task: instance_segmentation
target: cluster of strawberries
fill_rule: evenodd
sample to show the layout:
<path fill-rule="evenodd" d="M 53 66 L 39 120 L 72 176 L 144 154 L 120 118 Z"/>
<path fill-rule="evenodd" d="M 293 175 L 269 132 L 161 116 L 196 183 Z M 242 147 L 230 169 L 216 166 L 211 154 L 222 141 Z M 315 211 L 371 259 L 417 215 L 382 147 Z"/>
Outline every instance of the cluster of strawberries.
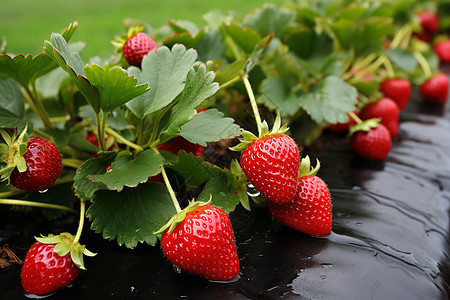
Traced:
<path fill-rule="evenodd" d="M 407 107 L 412 91 L 412 86 L 411 82 L 408 78 L 397 76 L 386 78 L 379 83 L 379 92 L 383 95 L 374 101 L 364 104 L 359 110 L 349 113 L 349 121 L 345 123 L 331 124 L 327 127 L 331 131 L 344 131 L 349 132 L 351 148 L 362 157 L 377 160 L 385 160 L 391 149 L 392 145 L 392 140 L 398 135 L 400 112 Z M 419 85 L 418 89 L 422 99 L 428 102 L 443 105 L 447 102 L 449 90 L 449 81 L 447 76 L 439 72 L 436 72 L 429 75 L 429 77 Z M 439 28 L 439 20 L 435 13 L 428 11 L 424 11 L 417 14 L 420 21 L 421 28 L 421 32 L 413 32 L 413 35 L 424 42 L 431 43 Z M 441 62 L 450 62 L 450 40 L 441 38 L 434 44 L 433 49 Z"/>

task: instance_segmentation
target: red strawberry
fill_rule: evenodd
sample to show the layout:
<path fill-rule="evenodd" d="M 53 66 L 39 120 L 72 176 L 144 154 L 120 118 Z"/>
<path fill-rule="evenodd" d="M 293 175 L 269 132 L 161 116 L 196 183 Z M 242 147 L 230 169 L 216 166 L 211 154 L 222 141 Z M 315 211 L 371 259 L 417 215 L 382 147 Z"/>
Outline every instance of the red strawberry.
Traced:
<path fill-rule="evenodd" d="M 343 123 L 329 124 L 327 128 L 329 130 L 333 132 L 348 132 L 348 131 L 351 126 L 356 124 L 356 121 L 352 118 L 349 115 L 349 119 L 347 122 Z M 357 112 L 356 110 L 352 112 L 356 114 L 357 114 Z"/>
<path fill-rule="evenodd" d="M 97 136 L 94 132 L 90 132 L 85 135 L 85 139 L 98 148 L 99 146 L 99 141 Z M 109 136 L 105 138 L 105 143 L 107 144 L 106 146 L 108 147 L 108 151 L 110 151 L 114 150 L 114 145 L 112 141 L 114 139 L 110 139 L 110 137 Z M 91 155 L 95 157 L 97 157 L 99 153 L 95 152 L 90 152 Z M 112 142 L 109 142 L 110 141 Z"/>
<path fill-rule="evenodd" d="M 393 78 L 389 78 L 380 83 L 380 90 L 383 95 L 394 100 L 397 104 L 400 110 L 405 109 L 408 103 L 411 94 L 412 88 L 410 81 L 404 78 L 397 77 Z"/>
<path fill-rule="evenodd" d="M 433 49 L 436 54 L 439 58 L 441 62 L 450 62 L 450 39 L 446 39 L 438 42 L 433 46 Z"/>
<path fill-rule="evenodd" d="M 350 140 L 351 146 L 356 153 L 361 156 L 366 158 L 378 160 L 384 160 L 387 156 L 391 148 L 392 144 L 391 137 L 388 129 L 382 124 L 377 124 L 380 120 L 375 119 L 367 120 L 351 129 L 351 136 Z M 355 129 L 359 127 L 370 124 L 367 129 L 359 130 Z"/>
<path fill-rule="evenodd" d="M 253 185 L 266 199 L 279 203 L 286 203 L 293 200 L 297 191 L 299 163 L 299 150 L 294 140 L 289 136 L 282 134 L 274 134 L 272 135 L 265 135 L 251 142 L 241 155 L 241 167 L 248 178 Z"/>
<path fill-rule="evenodd" d="M 299 187 L 294 201 L 289 203 L 283 204 L 275 203 L 271 201 L 267 201 L 268 208 L 273 217 L 282 223 L 288 226 L 307 234 L 314 236 L 325 236 L 331 233 L 332 222 L 331 207 L 331 199 L 329 191 L 324 181 L 315 175 L 318 169 L 317 166 L 314 172 L 299 177 Z M 309 165 L 309 158 L 307 158 L 308 162 Z"/>
<path fill-rule="evenodd" d="M 82 269 L 84 269 L 83 260 L 83 254 L 90 256 L 96 255 L 77 243 L 74 244 L 73 236 L 68 233 L 63 233 L 58 236 L 49 235 L 48 237 L 35 238 L 39 240 L 32 245 L 26 255 L 22 269 L 21 275 L 22 279 L 22 286 L 27 294 L 42 296 L 50 294 L 73 283 Z M 55 248 L 56 244 L 59 247 Z"/>
<path fill-rule="evenodd" d="M 204 203 L 196 202 L 191 202 L 186 209 L 173 217 L 172 220 L 178 218 L 180 214 L 186 214 L 184 219 L 178 222 L 166 224 L 162 229 L 161 244 L 163 252 L 170 262 L 184 270 L 201 276 L 209 280 L 218 281 L 230 281 L 239 275 L 239 262 L 236 250 L 233 231 L 231 225 L 228 215 L 222 210 L 214 206 Z"/>
<path fill-rule="evenodd" d="M 359 116 L 361 119 L 365 120 L 373 118 L 381 118 L 381 123 L 388 129 L 390 134 L 392 138 L 396 137 L 398 132 L 399 116 L 399 108 L 395 102 L 391 99 L 387 97 L 379 98 L 376 102 L 371 103 L 364 107 Z"/>
<path fill-rule="evenodd" d="M 156 42 L 148 35 L 142 32 L 138 32 L 128 38 L 123 46 L 123 55 L 127 62 L 131 65 L 140 67 L 143 57 L 148 54 L 152 50 L 157 48 Z"/>
<path fill-rule="evenodd" d="M 448 77 L 444 74 L 440 73 L 433 76 L 420 85 L 419 91 L 423 98 L 427 101 L 440 104 L 445 104 L 447 101 L 449 89 L 449 84 Z"/>
<path fill-rule="evenodd" d="M 46 139 L 38 137 L 31 137 L 27 143 L 27 149 L 23 156 L 27 167 L 25 171 L 21 172 L 16 168 L 12 173 L 10 179 L 10 183 L 19 189 L 27 191 L 42 191 L 51 187 L 59 176 L 62 168 L 62 163 L 61 156 L 57 147 L 50 141 Z"/>
<path fill-rule="evenodd" d="M 422 28 L 422 32 L 418 33 L 415 33 L 418 38 L 424 41 L 429 42 L 437 32 L 439 29 L 439 21 L 438 17 L 434 12 L 428 11 L 423 11 L 416 14 L 419 19 L 420 24 Z"/>
<path fill-rule="evenodd" d="M 180 150 L 184 150 L 188 153 L 192 153 L 194 156 L 198 156 L 203 157 L 204 146 L 197 144 L 192 143 L 180 136 L 177 136 L 174 140 L 167 144 L 163 144 L 158 146 L 157 149 L 160 150 L 165 150 L 177 155 Z"/>

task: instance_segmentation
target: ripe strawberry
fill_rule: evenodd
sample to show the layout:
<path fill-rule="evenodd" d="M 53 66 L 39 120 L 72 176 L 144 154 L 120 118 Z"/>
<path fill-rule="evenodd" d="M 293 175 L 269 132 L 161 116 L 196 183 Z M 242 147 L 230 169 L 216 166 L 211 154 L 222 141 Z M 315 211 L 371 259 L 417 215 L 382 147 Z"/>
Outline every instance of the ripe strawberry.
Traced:
<path fill-rule="evenodd" d="M 450 62 L 450 39 L 445 39 L 436 43 L 433 47 L 433 49 L 436 54 L 439 58 L 441 62 Z"/>
<path fill-rule="evenodd" d="M 364 107 L 359 116 L 363 120 L 374 118 L 381 118 L 381 123 L 388 129 L 391 136 L 393 138 L 397 136 L 399 123 L 399 108 L 395 102 L 390 98 L 384 97 L 379 99 L 375 102 L 371 103 Z"/>
<path fill-rule="evenodd" d="M 10 183 L 19 189 L 27 191 L 42 191 L 51 187 L 59 176 L 62 168 L 62 162 L 60 153 L 56 146 L 50 141 L 46 139 L 38 137 L 31 137 L 27 143 L 27 150 L 23 156 L 27 167 L 25 171 L 20 172 L 18 168 L 11 172 Z"/>
<path fill-rule="evenodd" d="M 429 11 L 422 11 L 417 14 L 420 24 L 422 28 L 422 32 L 415 33 L 416 36 L 421 40 L 427 42 L 431 41 L 434 35 L 438 32 L 439 28 L 439 19 L 437 15 L 433 12 Z"/>
<path fill-rule="evenodd" d="M 203 157 L 204 146 L 197 144 L 192 143 L 180 136 L 177 136 L 174 140 L 167 144 L 163 144 L 158 146 L 157 149 L 160 150 L 165 150 L 177 155 L 180 150 L 184 150 L 188 153 L 192 153 L 194 156 L 198 156 Z"/>
<path fill-rule="evenodd" d="M 191 202 L 187 208 L 173 217 L 171 221 L 177 219 L 180 215 L 185 214 L 185 218 L 181 221 L 169 222 L 165 227 L 161 228 L 160 233 L 162 232 L 161 241 L 162 250 L 170 262 L 184 270 L 201 276 L 209 280 L 218 281 L 229 281 L 235 278 L 239 273 L 239 262 L 236 250 L 233 231 L 231 225 L 228 215 L 222 210 L 206 203 L 195 202 Z"/>
<path fill-rule="evenodd" d="M 273 217 L 282 223 L 288 226 L 307 234 L 314 236 L 325 236 L 331 233 L 332 222 L 331 207 L 331 199 L 329 191 L 324 181 L 315 175 L 319 167 L 319 163 L 315 169 L 299 177 L 299 187 L 294 201 L 284 204 L 275 203 L 271 201 L 267 201 L 268 208 Z M 309 167 L 309 157 L 302 159 L 302 165 L 306 159 Z"/>
<path fill-rule="evenodd" d="M 131 65 L 140 67 L 143 57 L 148 54 L 152 50 L 157 48 L 156 42 L 148 35 L 142 32 L 138 32 L 128 38 L 123 46 L 123 55 L 127 62 Z"/>
<path fill-rule="evenodd" d="M 274 134 L 272 135 L 265 135 L 251 142 L 241 155 L 241 165 L 242 169 L 252 184 L 266 199 L 279 203 L 286 203 L 293 200 L 297 191 L 299 163 L 299 150 L 294 140 L 289 136 L 282 134 Z"/>
<path fill-rule="evenodd" d="M 419 91 L 423 98 L 427 101 L 440 104 L 445 104 L 447 101 L 449 89 L 449 83 L 448 78 L 445 74 L 439 73 L 441 74 L 436 74 L 430 78 L 420 85 Z"/>
<path fill-rule="evenodd" d="M 41 296 L 50 294 L 73 283 L 79 274 L 81 269 L 85 269 L 83 263 L 83 254 L 90 256 L 96 255 L 90 252 L 83 246 L 78 243 L 74 244 L 73 236 L 68 233 L 63 233 L 57 236 L 50 235 L 47 237 L 36 238 L 37 240 L 30 248 L 26 255 L 21 273 L 22 283 L 25 293 L 33 295 Z"/>
<path fill-rule="evenodd" d="M 408 79 L 397 77 L 393 78 L 389 78 L 380 83 L 380 92 L 385 96 L 394 100 L 397 104 L 400 110 L 405 109 L 409 101 L 412 89 L 411 83 Z"/>
<path fill-rule="evenodd" d="M 392 144 L 391 137 L 389 131 L 383 124 L 379 124 L 380 119 L 369 119 L 351 129 L 351 135 L 350 142 L 351 146 L 356 153 L 361 156 L 366 158 L 378 160 L 384 160 L 387 156 L 391 148 Z M 355 130 L 364 125 L 366 125 L 369 124 L 368 128 L 360 130 Z"/>

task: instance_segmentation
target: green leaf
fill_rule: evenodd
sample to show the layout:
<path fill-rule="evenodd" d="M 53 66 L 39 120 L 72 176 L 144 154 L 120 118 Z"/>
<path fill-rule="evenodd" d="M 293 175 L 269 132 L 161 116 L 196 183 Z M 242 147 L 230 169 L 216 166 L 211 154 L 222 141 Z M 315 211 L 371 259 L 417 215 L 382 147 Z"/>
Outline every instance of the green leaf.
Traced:
<path fill-rule="evenodd" d="M 414 56 L 409 50 L 405 49 L 395 48 L 393 48 L 386 51 L 386 54 L 392 62 L 393 63 L 398 67 L 403 70 L 410 71 L 417 69 L 419 65 L 417 60 Z"/>
<path fill-rule="evenodd" d="M 222 209 L 227 213 L 231 213 L 240 202 L 240 195 L 233 190 L 231 190 L 226 176 L 222 175 L 218 175 L 208 180 L 204 188 L 200 194 L 197 198 L 197 201 L 207 202 L 211 196 L 211 204 Z M 247 194 L 244 195 L 248 198 Z"/>
<path fill-rule="evenodd" d="M 98 90 L 92 85 L 90 83 L 85 76 L 84 71 L 84 64 L 78 52 L 73 52 L 70 50 L 66 41 L 60 34 L 53 33 L 51 37 L 51 42 L 47 41 L 44 42 L 44 50 L 46 54 L 59 64 L 61 68 L 69 74 L 75 84 L 96 113 L 100 113 L 100 106 L 101 102 Z"/>
<path fill-rule="evenodd" d="M 137 78 L 139 83 L 148 83 L 151 91 L 127 102 L 127 107 L 141 119 L 148 115 L 163 108 L 169 104 L 183 91 L 187 75 L 192 68 L 197 58 L 197 52 L 193 49 L 186 50 L 184 45 L 176 44 L 171 50 L 164 46 L 159 48 L 155 51 L 151 51 L 148 55 L 143 58 L 141 69 L 134 67 L 128 68 L 128 74 Z"/>
<path fill-rule="evenodd" d="M 213 142 L 234 137 L 240 134 L 240 127 L 234 123 L 234 119 L 225 117 L 224 114 L 215 109 L 210 109 L 196 115 L 188 122 L 181 126 L 181 130 L 180 135 L 189 141 L 206 147 L 208 142 Z"/>
<path fill-rule="evenodd" d="M 226 61 L 225 54 L 226 46 L 220 33 L 218 29 L 208 29 L 206 32 L 198 42 L 198 43 L 195 47 L 197 51 L 199 56 L 199 60 L 205 62 L 209 60 L 222 61 Z"/>
<path fill-rule="evenodd" d="M 282 8 L 278 8 L 273 4 L 266 3 L 261 8 L 256 10 L 245 18 L 243 24 L 252 28 L 262 36 L 265 36 L 273 33 L 277 36 L 282 36 L 285 26 L 295 21 L 296 15 L 295 11 L 287 9 Z"/>
<path fill-rule="evenodd" d="M 86 201 L 91 201 L 96 191 L 104 189 L 107 189 L 106 185 L 102 183 L 93 182 L 88 176 L 105 173 L 107 165 L 111 163 L 114 158 L 115 158 L 116 154 L 115 152 L 105 152 L 100 154 L 98 157 L 94 157 L 87 160 L 78 168 L 74 177 L 74 185 L 75 193 L 81 200 Z"/>
<path fill-rule="evenodd" d="M 291 90 L 291 88 L 287 85 L 285 80 L 279 77 L 269 77 L 263 81 L 260 90 L 260 95 L 257 99 L 258 102 L 266 105 L 270 109 L 279 112 L 282 117 L 292 116 L 296 114 L 300 108 L 299 100 L 299 96 Z"/>
<path fill-rule="evenodd" d="M 103 174 L 91 175 L 87 176 L 95 182 L 104 183 L 109 190 L 117 190 L 119 193 L 125 187 L 134 187 L 141 183 L 147 182 L 148 178 L 157 174 L 160 172 L 160 168 L 164 163 L 163 157 L 152 150 L 146 150 L 142 152 L 133 160 L 131 154 L 127 155 L 123 155 L 111 164 L 111 170 Z"/>
<path fill-rule="evenodd" d="M 90 65 L 86 65 L 84 71 L 88 80 L 98 91 L 100 95 L 101 105 L 101 109 L 105 112 L 109 112 L 122 105 L 134 98 L 147 92 L 147 84 L 143 84 L 137 85 L 137 79 L 131 76 L 128 76 L 125 70 L 117 66 L 110 68 L 107 63 L 103 68 L 95 64 Z"/>
<path fill-rule="evenodd" d="M 24 99 L 20 89 L 19 85 L 14 79 L 10 78 L 3 78 L 5 79 L 0 78 L 0 114 L 3 115 L 17 118 L 22 119 L 24 115 Z"/>
<path fill-rule="evenodd" d="M 316 123 L 326 122 L 334 124 L 337 123 L 343 123 L 348 119 L 347 112 L 354 110 L 357 100 L 357 92 L 355 88 L 336 76 L 328 76 L 316 86 L 307 93 L 302 94 L 299 99 L 299 104 L 311 117 Z"/>
<path fill-rule="evenodd" d="M 97 232 L 102 233 L 103 238 L 108 239 L 116 239 L 119 245 L 124 245 L 129 248 L 134 248 L 139 243 L 146 243 L 153 246 L 157 244 L 157 236 L 153 234 L 166 223 L 169 218 L 176 213 L 175 209 L 165 186 L 159 183 L 151 182 L 132 188 L 126 188 L 121 192 L 103 190 L 96 192 L 93 203 L 87 211 L 87 215 L 92 222 L 91 228 Z"/>
<path fill-rule="evenodd" d="M 215 81 L 219 83 L 219 84 L 223 84 L 227 82 L 236 78 L 237 77 L 242 75 L 247 62 L 247 60 L 245 59 L 238 59 L 240 60 L 235 60 L 233 63 L 229 64 L 217 71 L 215 79 Z"/>
<path fill-rule="evenodd" d="M 216 176 L 224 170 L 207 162 L 206 162 L 200 157 L 195 156 L 189 153 L 189 154 L 184 151 L 180 151 L 178 154 L 178 161 L 169 167 L 180 174 L 184 179 L 187 190 L 197 187 L 211 178 Z"/>
<path fill-rule="evenodd" d="M 214 81 L 215 74 L 212 72 L 207 72 L 206 66 L 202 64 L 198 68 L 197 70 L 193 69 L 190 70 L 187 76 L 185 86 L 178 103 L 174 107 L 170 115 L 168 128 L 165 131 L 168 135 L 175 136 L 179 134 L 180 130 L 180 126 L 188 122 L 195 112 L 195 108 L 201 104 L 206 99 L 213 95 L 218 91 L 219 87 L 218 83 Z"/>
<path fill-rule="evenodd" d="M 27 200 L 32 201 L 61 205 L 65 206 L 69 208 L 73 208 L 74 204 L 74 200 L 73 193 L 71 188 L 72 184 L 71 182 L 63 184 L 55 185 L 49 189 L 45 192 L 37 192 L 27 193 Z M 42 210 L 43 214 L 49 219 L 52 220 L 62 216 L 67 213 L 66 211 L 54 209 L 47 208 Z"/>
<path fill-rule="evenodd" d="M 245 55 L 251 54 L 258 43 L 261 39 L 261 37 L 256 31 L 249 27 L 245 27 L 239 24 L 235 23 L 228 24 L 223 24 L 221 29 L 222 33 L 225 37 L 225 41 L 227 41 L 229 47 L 233 48 L 237 47 L 242 51 L 236 59 L 239 59 L 245 57 Z M 231 52 L 230 48 L 227 52 Z M 237 54 L 233 52 L 234 56 Z"/>
<path fill-rule="evenodd" d="M 165 37 L 162 42 L 163 45 L 168 47 L 170 48 L 174 46 L 176 44 L 182 44 L 186 46 L 186 48 L 196 48 L 197 45 L 202 38 L 205 34 L 205 30 L 199 30 L 195 35 L 189 32 L 178 33 L 174 33 L 173 35 L 169 37 Z"/>

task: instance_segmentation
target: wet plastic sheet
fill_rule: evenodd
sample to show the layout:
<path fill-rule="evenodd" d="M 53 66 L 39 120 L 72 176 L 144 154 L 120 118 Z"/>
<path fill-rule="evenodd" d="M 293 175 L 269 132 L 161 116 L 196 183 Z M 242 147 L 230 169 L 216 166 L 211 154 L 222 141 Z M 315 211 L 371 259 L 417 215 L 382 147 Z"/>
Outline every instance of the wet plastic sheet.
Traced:
<path fill-rule="evenodd" d="M 250 213 L 239 207 L 231 215 L 241 267 L 240 279 L 232 283 L 213 283 L 192 275 L 175 272 L 170 264 L 163 256 L 159 246 L 140 245 L 133 250 L 117 246 L 116 242 L 103 240 L 100 235 L 86 229 L 82 242 L 99 255 L 94 258 L 86 258 L 87 271 L 83 271 L 73 286 L 55 294 L 49 299 L 287 299 L 449 299 L 449 271 L 450 141 L 450 108 L 425 104 L 417 95 L 402 114 L 399 134 L 394 142 L 392 150 L 385 162 L 368 161 L 357 157 L 352 151 L 345 136 L 327 133 L 311 148 L 304 150 L 314 161 L 316 157 L 320 159 L 322 167 L 318 174 L 329 186 L 333 202 L 333 233 L 325 238 L 313 238 L 286 227 L 273 220 L 264 206 L 255 206 Z M 0 223 L 0 245 L 7 244 L 23 259 L 34 235 L 76 230 L 76 220 L 72 218 L 50 222 L 39 218 L 18 220 L 4 216 Z M 20 281 L 20 264 L 0 270 L 0 299 L 25 299 Z"/>

